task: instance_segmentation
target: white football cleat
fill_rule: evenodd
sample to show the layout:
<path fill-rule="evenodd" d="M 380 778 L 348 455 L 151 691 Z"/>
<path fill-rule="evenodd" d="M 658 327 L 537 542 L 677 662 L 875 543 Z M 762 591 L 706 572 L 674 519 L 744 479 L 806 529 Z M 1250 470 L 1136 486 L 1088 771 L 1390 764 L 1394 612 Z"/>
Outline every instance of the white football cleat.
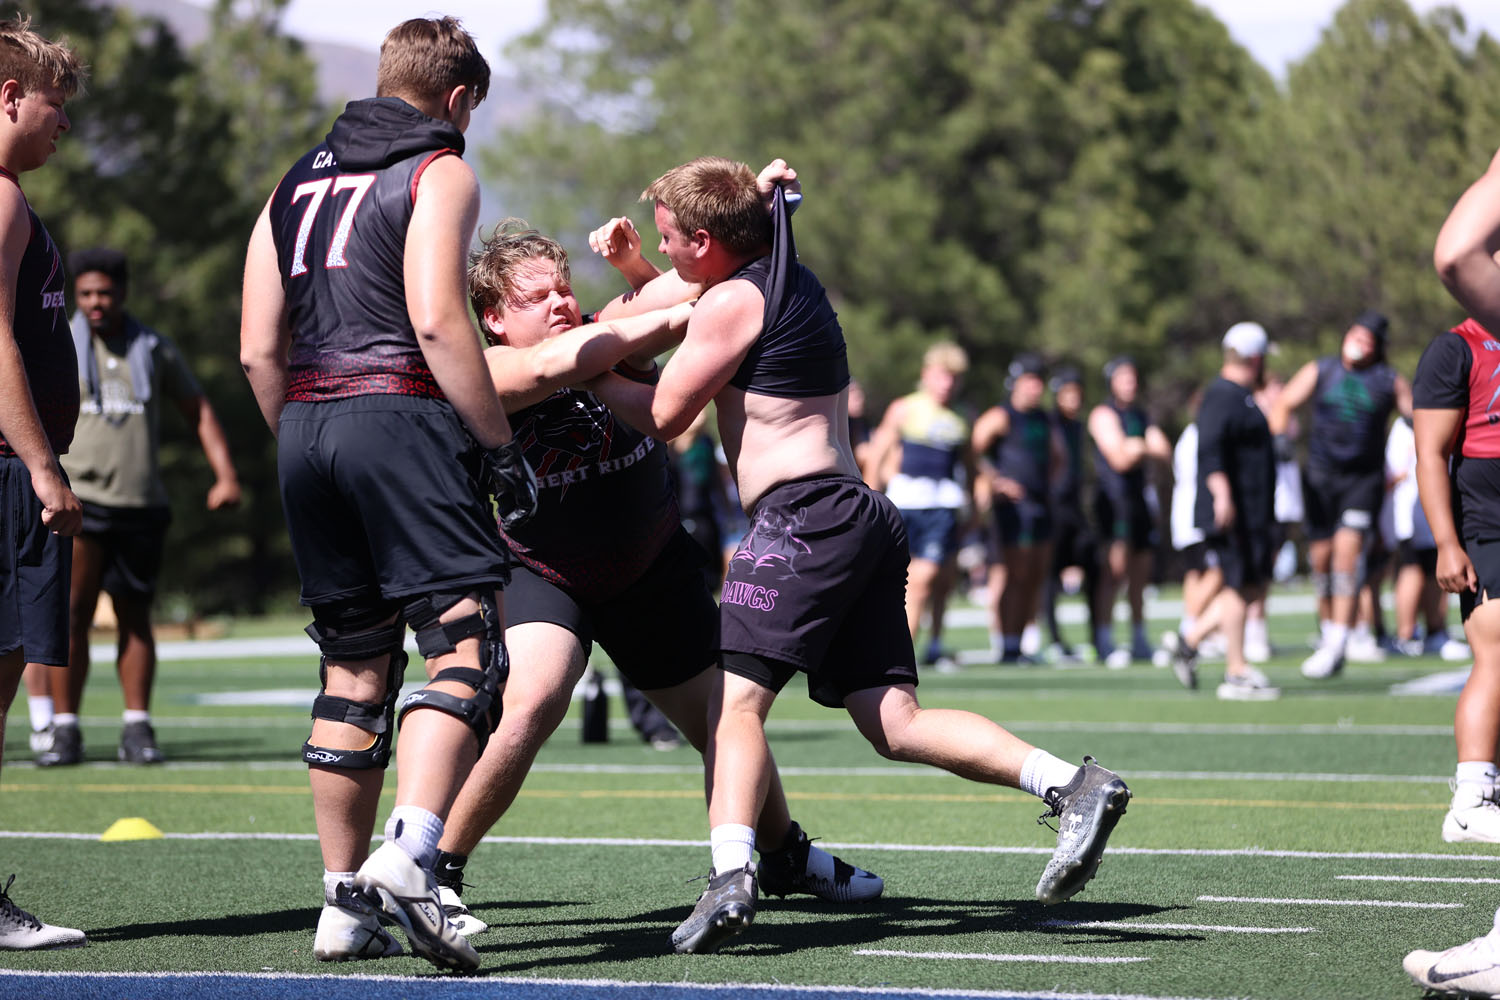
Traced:
<path fill-rule="evenodd" d="M 1467 782 L 1452 782 L 1454 794 L 1442 826 L 1443 841 L 1454 843 L 1461 842 L 1500 843 L 1500 788 Z"/>

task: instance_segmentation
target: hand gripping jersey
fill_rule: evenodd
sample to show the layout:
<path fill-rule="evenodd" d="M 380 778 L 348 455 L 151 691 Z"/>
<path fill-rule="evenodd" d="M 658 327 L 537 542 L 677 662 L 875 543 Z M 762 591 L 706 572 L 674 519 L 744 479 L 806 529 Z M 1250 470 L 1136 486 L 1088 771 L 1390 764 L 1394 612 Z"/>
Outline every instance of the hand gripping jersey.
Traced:
<path fill-rule="evenodd" d="M 765 297 L 763 329 L 729 383 L 746 392 L 785 398 L 825 396 L 840 392 L 850 381 L 845 341 L 836 315 L 818 278 L 798 262 L 783 193 L 778 185 L 773 202 L 773 240 L 771 253 L 752 261 L 729 277 L 752 281 Z"/>
<path fill-rule="evenodd" d="M 505 533 L 515 557 L 546 579 L 585 601 L 605 600 L 625 590 L 649 568 L 679 527 L 679 514 L 672 488 L 666 446 L 620 421 L 591 393 L 565 388 L 511 416 L 514 434 L 536 475 L 539 489 L 538 511 L 527 523 Z"/>
<path fill-rule="evenodd" d="M 1314 397 L 1313 418 L 1309 443 L 1309 457 L 1311 466 L 1348 471 L 1372 471 L 1382 468 L 1388 424 L 1395 405 L 1395 370 L 1381 361 L 1362 369 L 1348 370 L 1337 355 L 1320 359 Z"/>
<path fill-rule="evenodd" d="M 81 405 L 76 356 L 65 309 L 65 279 L 62 259 L 45 226 L 27 203 L 31 235 L 23 254 L 17 277 L 12 328 L 41 425 L 55 455 L 68 452 Z M 16 453 L 0 437 L 0 455 L 12 457 Z M 14 174 L 0 168 L 0 176 L 20 187 Z"/>
<path fill-rule="evenodd" d="M 284 177 L 272 198 L 270 212 L 293 336 L 290 354 L 288 400 L 312 401 L 380 394 L 443 397 L 422 355 L 408 316 L 404 277 L 405 239 L 422 171 L 438 157 L 463 154 L 464 137 L 452 124 L 433 119 L 395 97 L 350 102 L 323 143 L 301 158 Z"/>

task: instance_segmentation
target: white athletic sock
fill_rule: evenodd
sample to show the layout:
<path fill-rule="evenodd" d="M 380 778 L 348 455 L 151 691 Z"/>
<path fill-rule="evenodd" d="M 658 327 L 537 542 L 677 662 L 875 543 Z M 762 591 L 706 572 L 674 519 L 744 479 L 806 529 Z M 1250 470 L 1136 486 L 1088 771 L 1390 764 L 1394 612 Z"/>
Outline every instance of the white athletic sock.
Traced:
<path fill-rule="evenodd" d="M 1023 763 L 1019 781 L 1021 789 L 1041 798 L 1049 788 L 1066 786 L 1078 774 L 1078 767 L 1060 759 L 1040 748 L 1035 748 L 1028 755 Z"/>
<path fill-rule="evenodd" d="M 135 710 L 125 709 L 122 714 L 123 720 L 126 725 L 138 722 L 150 722 L 150 714 L 149 710 Z"/>
<path fill-rule="evenodd" d="M 1265 619 L 1253 619 L 1247 618 L 1245 626 L 1245 642 L 1266 644 L 1268 638 L 1267 624 Z"/>
<path fill-rule="evenodd" d="M 1324 645 L 1341 653 L 1347 645 L 1349 630 L 1346 625 L 1335 623 L 1329 623 L 1323 638 Z"/>
<path fill-rule="evenodd" d="M 356 872 L 334 872 L 325 869 L 323 876 L 324 904 L 333 904 L 336 899 L 336 891 L 339 884 L 352 884 Z"/>
<path fill-rule="evenodd" d="M 992 631 L 989 635 L 990 647 L 992 653 L 999 656 L 1003 651 L 1003 638 L 999 632 Z"/>
<path fill-rule="evenodd" d="M 1489 786 L 1493 786 L 1500 782 L 1500 769 L 1493 762 L 1485 761 L 1460 761 L 1457 765 L 1455 775 L 1457 781 L 1461 783 L 1467 782 Z"/>
<path fill-rule="evenodd" d="M 79 718 L 76 713 L 55 713 L 52 720 L 54 726 L 77 726 Z"/>
<path fill-rule="evenodd" d="M 755 836 L 753 828 L 739 824 L 722 824 L 711 829 L 711 847 L 714 873 L 720 874 L 740 869 L 750 863 L 754 848 Z"/>
<path fill-rule="evenodd" d="M 385 838 L 389 841 L 394 841 L 424 868 L 431 869 L 444 828 L 443 820 L 433 813 L 420 807 L 407 805 L 394 807 L 384 830 Z"/>
<path fill-rule="evenodd" d="M 1184 636 L 1189 636 L 1196 625 L 1196 617 L 1184 615 L 1180 620 L 1178 628 L 1179 635 Z"/>
<path fill-rule="evenodd" d="M 53 699 L 49 696 L 28 696 L 28 710 L 30 718 L 30 724 L 33 731 L 43 730 L 53 722 Z"/>

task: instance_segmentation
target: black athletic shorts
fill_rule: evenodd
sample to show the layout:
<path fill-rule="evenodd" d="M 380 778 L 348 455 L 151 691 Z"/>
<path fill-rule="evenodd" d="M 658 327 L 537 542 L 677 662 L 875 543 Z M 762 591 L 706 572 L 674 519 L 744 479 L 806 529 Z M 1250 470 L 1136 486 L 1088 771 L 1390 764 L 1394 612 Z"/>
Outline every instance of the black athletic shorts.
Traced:
<path fill-rule="evenodd" d="M 1052 535 L 1053 546 L 1052 565 L 1057 571 L 1069 567 L 1092 567 L 1098 562 L 1097 543 L 1090 526 L 1081 509 L 1075 505 L 1056 507 Z"/>
<path fill-rule="evenodd" d="M 721 597 L 721 643 L 725 669 L 779 691 L 796 671 L 808 673 L 809 694 L 822 705 L 841 707 L 845 696 L 859 690 L 917 682 L 915 656 L 905 617 L 905 585 L 910 553 L 900 513 L 886 497 L 850 476 L 820 476 L 783 482 L 762 496 L 751 513 L 751 528 L 731 561 Z M 732 654 L 747 654 L 759 659 L 753 663 Z"/>
<path fill-rule="evenodd" d="M 1435 575 L 1437 560 L 1437 549 L 1433 547 L 1419 548 L 1415 547 L 1410 539 L 1406 539 L 1399 542 L 1396 552 L 1396 566 L 1398 570 L 1411 565 L 1419 566 L 1427 577 Z"/>
<path fill-rule="evenodd" d="M 1028 548 L 1051 541 L 1053 528 L 1050 509 L 1046 504 L 1028 499 L 1016 501 L 996 497 L 992 510 L 989 554 L 993 563 L 1003 563 L 1003 551 L 1009 548 Z"/>
<path fill-rule="evenodd" d="M 1210 569 L 1218 568 L 1218 556 L 1204 541 L 1198 541 L 1178 551 L 1178 555 L 1183 571 L 1189 571 L 1204 572 Z"/>
<path fill-rule="evenodd" d="M 1232 530 L 1226 534 L 1210 536 L 1205 543 L 1208 549 L 1205 561 L 1211 567 L 1216 561 L 1223 574 L 1223 586 L 1239 591 L 1262 587 L 1271 581 L 1276 551 L 1271 533 L 1263 527 L 1255 526 L 1244 531 Z"/>
<path fill-rule="evenodd" d="M 0 456 L 0 532 L 6 541 L 0 554 L 0 656 L 22 649 L 26 661 L 55 666 L 68 666 L 68 622 L 71 576 L 72 538 L 56 535 L 41 522 L 43 505 L 33 490 L 29 471 L 19 458 Z"/>
<path fill-rule="evenodd" d="M 1133 551 L 1142 551 L 1154 548 L 1157 543 L 1157 530 L 1149 507 L 1144 496 L 1114 497 L 1101 490 L 1095 494 L 1094 507 L 1095 520 L 1101 537 L 1108 543 L 1125 541 Z"/>
<path fill-rule="evenodd" d="M 1306 533 L 1309 540 L 1319 541 L 1329 539 L 1341 527 L 1368 533 L 1373 532 L 1385 497 L 1384 469 L 1379 467 L 1370 472 L 1353 473 L 1310 466 L 1303 476 Z"/>
<path fill-rule="evenodd" d="M 278 436 L 278 467 L 282 499 L 295 561 L 302 581 L 301 602 L 309 606 L 354 600 L 396 600 L 434 592 L 466 592 L 482 586 L 501 586 L 508 578 L 508 553 L 488 502 L 477 486 L 479 451 L 450 405 L 443 401 L 396 395 L 374 395 L 314 403 L 289 401 L 281 415 Z"/>
<path fill-rule="evenodd" d="M 565 628 L 578 638 L 587 656 L 595 639 L 625 677 L 636 688 L 647 691 L 680 685 L 718 662 L 719 611 L 703 580 L 704 551 L 686 530 L 679 530 L 643 575 L 614 597 L 598 602 L 584 602 L 520 563 L 504 593 L 506 627 L 532 622 L 545 622 Z M 526 670 L 526 663 L 515 663 L 513 669 Z"/>
<path fill-rule="evenodd" d="M 1465 551 L 1475 571 L 1477 582 L 1476 590 L 1464 590 L 1459 595 L 1462 621 L 1467 622 L 1474 609 L 1480 604 L 1492 599 L 1500 598 L 1500 540 L 1479 541 L 1471 540 L 1464 543 Z"/>
<path fill-rule="evenodd" d="M 170 521 L 170 509 L 159 507 L 134 509 L 105 506 L 84 502 L 81 537 L 100 547 L 103 561 L 101 588 L 114 597 L 131 597 L 148 600 L 154 595 L 163 557 L 167 529 Z"/>

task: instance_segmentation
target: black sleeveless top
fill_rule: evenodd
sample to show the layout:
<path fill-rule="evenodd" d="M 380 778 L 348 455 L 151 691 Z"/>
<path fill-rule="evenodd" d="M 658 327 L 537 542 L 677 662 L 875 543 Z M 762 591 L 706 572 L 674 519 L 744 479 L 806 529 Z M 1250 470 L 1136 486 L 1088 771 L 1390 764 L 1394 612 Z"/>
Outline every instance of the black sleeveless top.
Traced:
<path fill-rule="evenodd" d="M 1054 505 L 1061 507 L 1075 507 L 1080 505 L 1083 487 L 1084 429 L 1081 420 L 1064 416 L 1061 412 L 1054 409 L 1050 415 L 1053 427 L 1062 440 L 1067 461 L 1051 492 Z"/>
<path fill-rule="evenodd" d="M 1382 470 L 1390 417 L 1395 407 L 1395 371 L 1387 363 L 1379 362 L 1362 369 L 1348 370 L 1337 355 L 1319 359 L 1314 393 L 1313 420 L 1309 443 L 1309 457 L 1312 464 L 1342 470 L 1375 471 Z"/>
<path fill-rule="evenodd" d="M 405 241 L 421 172 L 439 156 L 462 154 L 465 140 L 456 127 L 421 113 L 397 98 L 351 101 L 322 144 L 310 151 L 285 175 L 272 198 L 270 212 L 292 331 L 288 400 L 312 401 L 378 394 L 443 397 L 423 357 L 408 315 L 404 277 Z"/>
<path fill-rule="evenodd" d="M 50 234 L 27 202 L 30 236 L 21 260 L 17 278 L 12 331 L 20 353 L 26 377 L 43 430 L 55 455 L 67 453 L 81 406 L 77 359 L 68 323 L 65 302 L 65 278 L 62 258 Z M 15 451 L 0 437 L 0 455 L 15 456 Z M 0 168 L 0 176 L 19 186 L 16 176 Z"/>
<path fill-rule="evenodd" d="M 749 280 L 764 294 L 763 329 L 729 383 L 746 392 L 784 398 L 828 396 L 840 392 L 850 381 L 845 341 L 836 315 L 818 278 L 798 262 L 783 194 L 779 187 L 774 195 L 772 252 L 740 268 L 729 278 Z"/>
<path fill-rule="evenodd" d="M 1006 402 L 1002 407 L 1010 416 L 1009 432 L 992 446 L 991 462 L 999 473 L 1020 483 L 1026 491 L 1026 500 L 1044 504 L 1048 502 L 1052 457 L 1051 435 L 1052 423 L 1049 414 L 1040 407 L 1022 413 Z"/>
<path fill-rule="evenodd" d="M 1145 495 L 1146 477 L 1145 462 L 1139 463 L 1128 472 L 1122 473 L 1114 470 L 1102 453 L 1095 449 L 1096 489 L 1112 499 L 1121 502 L 1133 499 L 1139 499 Z M 1111 398 L 1104 404 L 1119 417 L 1123 435 L 1128 438 L 1143 438 L 1149 421 L 1144 410 L 1139 407 L 1123 407 Z"/>

